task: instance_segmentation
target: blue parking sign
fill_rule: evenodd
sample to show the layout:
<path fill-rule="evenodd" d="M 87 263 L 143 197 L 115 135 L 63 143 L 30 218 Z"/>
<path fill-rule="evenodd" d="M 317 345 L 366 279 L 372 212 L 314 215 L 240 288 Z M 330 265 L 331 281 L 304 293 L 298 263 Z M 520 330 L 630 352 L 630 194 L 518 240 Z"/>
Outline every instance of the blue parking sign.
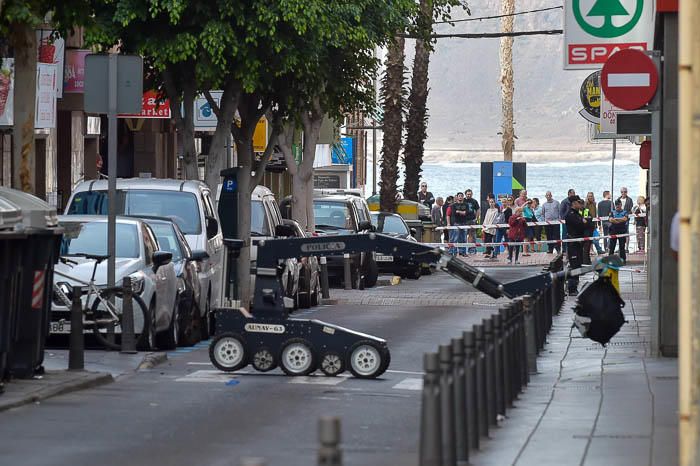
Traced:
<path fill-rule="evenodd" d="M 228 179 L 224 181 L 223 188 L 222 188 L 224 192 L 235 192 L 237 188 L 237 184 L 236 180 L 230 179 Z"/>

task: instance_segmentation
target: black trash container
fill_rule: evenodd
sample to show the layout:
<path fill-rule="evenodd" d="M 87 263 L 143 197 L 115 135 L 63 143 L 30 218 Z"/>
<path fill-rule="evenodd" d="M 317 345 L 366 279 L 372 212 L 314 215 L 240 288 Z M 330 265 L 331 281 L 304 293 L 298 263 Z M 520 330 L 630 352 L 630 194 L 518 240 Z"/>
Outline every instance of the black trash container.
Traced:
<path fill-rule="evenodd" d="M 26 237 L 24 233 L 14 231 L 21 222 L 21 210 L 13 204 L 0 198 L 0 383 L 8 378 L 8 361 L 16 318 L 15 312 L 18 304 L 20 269 L 22 261 Z"/>
<path fill-rule="evenodd" d="M 59 256 L 62 231 L 59 227 L 55 208 L 35 196 L 14 189 L 0 187 L 0 198 L 11 202 L 19 207 L 22 212 L 21 230 L 26 236 L 18 286 L 19 292 L 17 299 L 16 316 L 8 363 L 11 376 L 21 378 L 29 378 L 41 371 L 44 357 L 45 340 L 48 334 L 49 316 L 51 302 L 54 266 Z"/>

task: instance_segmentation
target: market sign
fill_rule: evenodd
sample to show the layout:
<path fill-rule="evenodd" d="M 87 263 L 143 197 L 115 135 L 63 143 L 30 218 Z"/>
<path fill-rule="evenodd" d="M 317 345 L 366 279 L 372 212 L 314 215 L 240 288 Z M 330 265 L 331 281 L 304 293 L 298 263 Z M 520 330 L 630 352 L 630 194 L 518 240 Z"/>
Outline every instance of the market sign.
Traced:
<path fill-rule="evenodd" d="M 170 119 L 171 115 L 170 104 L 168 98 L 159 98 L 157 91 L 150 90 L 143 93 L 142 102 L 142 111 L 138 114 L 119 114 L 118 118 L 132 118 L 155 119 Z"/>
<path fill-rule="evenodd" d="M 564 45 L 564 69 L 600 69 L 611 55 L 618 51 L 626 49 L 648 50 L 653 46 L 654 23 L 654 2 L 647 0 L 565 0 Z"/>

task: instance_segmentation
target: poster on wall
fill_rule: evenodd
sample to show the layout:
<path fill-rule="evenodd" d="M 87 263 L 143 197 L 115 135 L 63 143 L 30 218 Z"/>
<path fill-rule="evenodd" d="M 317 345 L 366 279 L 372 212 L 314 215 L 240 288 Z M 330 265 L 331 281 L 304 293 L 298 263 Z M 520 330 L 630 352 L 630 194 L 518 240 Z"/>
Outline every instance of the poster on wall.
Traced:
<path fill-rule="evenodd" d="M 35 129 L 56 128 L 56 83 L 57 79 L 56 64 L 37 63 L 36 93 L 35 122 Z"/>
<path fill-rule="evenodd" d="M 92 52 L 90 50 L 72 49 L 65 52 L 65 63 L 64 68 L 63 91 L 65 93 L 84 93 L 85 68 L 85 57 Z"/>
<path fill-rule="evenodd" d="M 13 105 L 14 83 L 14 58 L 0 58 L 0 126 L 13 126 Z"/>
<path fill-rule="evenodd" d="M 57 36 L 54 31 L 42 29 L 36 31 L 37 39 L 38 54 L 37 58 L 39 63 L 43 63 L 56 65 L 56 86 L 55 90 L 57 98 L 62 98 L 63 94 L 64 57 L 65 51 L 65 42 L 63 38 Z"/>

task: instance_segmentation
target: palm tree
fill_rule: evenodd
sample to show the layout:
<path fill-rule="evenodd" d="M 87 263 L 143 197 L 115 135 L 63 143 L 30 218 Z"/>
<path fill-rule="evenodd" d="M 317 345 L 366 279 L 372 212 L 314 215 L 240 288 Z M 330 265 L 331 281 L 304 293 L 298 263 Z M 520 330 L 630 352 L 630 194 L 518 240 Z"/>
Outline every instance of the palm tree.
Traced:
<path fill-rule="evenodd" d="M 402 142 L 403 120 L 403 108 L 404 60 L 405 56 L 404 52 L 405 40 L 402 35 L 397 35 L 390 44 L 387 51 L 386 70 L 382 80 L 381 97 L 383 101 L 384 114 L 383 119 L 383 138 L 380 183 L 380 210 L 390 212 L 394 212 L 397 204 L 396 200 L 398 173 L 398 163 Z"/>
<path fill-rule="evenodd" d="M 502 95 L 502 145 L 504 156 L 504 160 L 512 162 L 514 146 L 514 123 L 513 106 L 514 84 L 512 55 L 513 43 L 513 37 L 502 37 L 500 40 L 500 54 L 501 76 L 500 78 Z M 502 0 L 502 15 L 509 15 L 502 18 L 502 32 L 513 32 L 515 5 L 515 0 Z"/>
<path fill-rule="evenodd" d="M 405 198 L 416 201 L 424 153 L 424 145 L 427 134 L 427 122 L 428 118 L 426 105 L 429 91 L 428 86 L 428 73 L 431 48 L 430 44 L 426 38 L 432 31 L 433 0 L 420 0 L 420 12 L 417 23 L 418 36 L 416 40 L 411 88 L 408 100 L 409 104 L 409 111 L 406 124 L 407 134 L 404 151 L 405 177 L 403 190 Z"/>

